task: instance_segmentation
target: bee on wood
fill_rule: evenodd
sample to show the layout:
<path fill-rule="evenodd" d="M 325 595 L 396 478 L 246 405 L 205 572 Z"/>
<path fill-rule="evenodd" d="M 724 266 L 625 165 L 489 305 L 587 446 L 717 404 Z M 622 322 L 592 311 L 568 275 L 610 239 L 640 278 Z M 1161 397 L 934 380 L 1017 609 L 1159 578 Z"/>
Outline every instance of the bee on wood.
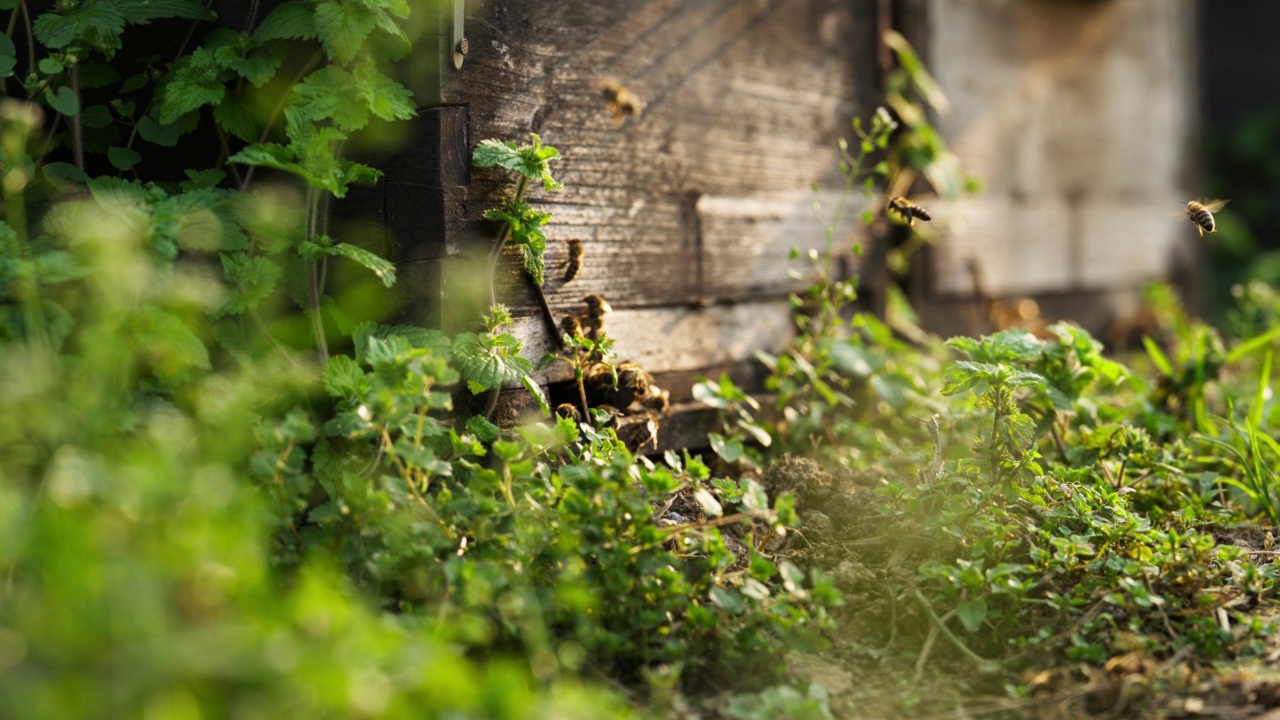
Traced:
<path fill-rule="evenodd" d="M 645 104 L 637 95 L 621 83 L 612 79 L 606 79 L 599 82 L 607 107 L 614 116 L 615 127 L 622 125 L 628 117 L 638 117 L 643 111 Z"/>
<path fill-rule="evenodd" d="M 925 209 L 901 196 L 893 196 L 888 198 L 887 203 L 887 208 L 895 213 L 911 227 L 914 227 L 914 224 L 917 219 L 927 222 L 932 220 L 931 216 Z"/>
<path fill-rule="evenodd" d="M 555 413 L 558 417 L 567 418 L 579 423 L 582 421 L 581 413 L 576 405 L 569 403 L 563 403 L 556 407 Z"/>
<path fill-rule="evenodd" d="M 559 325 L 562 334 L 571 338 L 583 337 L 583 328 L 581 323 L 577 317 L 569 315 L 562 318 Z"/>
<path fill-rule="evenodd" d="M 604 363 L 598 363 L 587 369 L 585 376 L 585 387 L 589 400 L 594 404 L 606 404 L 627 410 L 636 401 L 647 394 L 652 382 L 652 377 L 639 365 L 629 362 L 622 362 L 613 368 Z"/>
<path fill-rule="evenodd" d="M 661 388 L 656 385 L 650 384 L 646 391 L 642 396 L 638 398 L 638 402 L 646 409 L 659 414 L 666 414 L 670 408 L 670 396 L 669 391 Z"/>
<path fill-rule="evenodd" d="M 584 253 L 582 242 L 578 239 L 570 239 L 568 242 L 569 255 L 562 282 L 567 283 L 573 280 L 581 269 Z"/>
<path fill-rule="evenodd" d="M 1175 213 L 1175 216 L 1185 215 L 1195 224 L 1201 237 L 1207 233 L 1214 233 L 1216 225 L 1213 213 L 1218 212 L 1229 200 L 1194 200 L 1187 203 L 1184 211 L 1180 213 Z"/>
<path fill-rule="evenodd" d="M 581 322 L 586 337 L 594 341 L 598 341 L 604 330 L 604 319 L 606 315 L 612 312 L 612 308 L 602 295 L 596 294 L 584 296 L 583 301 L 586 305 L 588 311 L 586 316 Z"/>

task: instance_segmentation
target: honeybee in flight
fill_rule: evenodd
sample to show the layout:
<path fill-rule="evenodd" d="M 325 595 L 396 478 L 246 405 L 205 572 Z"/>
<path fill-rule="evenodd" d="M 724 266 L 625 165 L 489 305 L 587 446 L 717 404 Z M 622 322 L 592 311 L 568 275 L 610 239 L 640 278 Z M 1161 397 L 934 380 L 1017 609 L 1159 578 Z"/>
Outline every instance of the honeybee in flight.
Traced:
<path fill-rule="evenodd" d="M 1217 229 L 1213 213 L 1218 212 L 1229 200 L 1215 200 L 1211 201 L 1203 200 L 1194 200 L 1188 202 L 1183 213 L 1176 213 L 1175 215 L 1185 215 L 1195 224 L 1201 237 L 1207 233 L 1212 233 Z"/>
<path fill-rule="evenodd" d="M 633 92 L 618 81 L 610 79 L 600 80 L 599 85 L 608 108 L 614 117 L 615 127 L 623 124 L 627 117 L 636 117 L 640 115 L 646 104 Z"/>
<path fill-rule="evenodd" d="M 931 215 L 923 208 L 900 196 L 893 196 L 888 198 L 887 204 L 887 208 L 895 213 L 912 227 L 917 219 L 927 222 L 932 220 Z"/>

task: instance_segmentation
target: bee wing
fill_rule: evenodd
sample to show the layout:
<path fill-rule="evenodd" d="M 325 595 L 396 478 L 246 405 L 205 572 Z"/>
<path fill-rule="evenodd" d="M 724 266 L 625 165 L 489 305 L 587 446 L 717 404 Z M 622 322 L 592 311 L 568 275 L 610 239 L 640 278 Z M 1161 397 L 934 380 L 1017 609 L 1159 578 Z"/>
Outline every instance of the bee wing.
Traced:
<path fill-rule="evenodd" d="M 1188 217 L 1188 212 L 1185 208 L 1177 211 L 1169 212 L 1168 217 L 1184 219 Z"/>
<path fill-rule="evenodd" d="M 1230 201 L 1225 199 L 1217 199 L 1209 201 L 1203 201 L 1202 204 L 1204 205 L 1205 209 L 1212 213 L 1218 212 L 1220 210 Z"/>

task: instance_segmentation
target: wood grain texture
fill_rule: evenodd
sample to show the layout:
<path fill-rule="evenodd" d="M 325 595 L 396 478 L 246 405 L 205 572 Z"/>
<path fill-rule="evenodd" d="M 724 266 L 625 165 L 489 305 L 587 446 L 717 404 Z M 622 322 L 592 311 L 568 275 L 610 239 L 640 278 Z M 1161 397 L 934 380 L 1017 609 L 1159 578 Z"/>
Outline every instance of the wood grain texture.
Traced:
<path fill-rule="evenodd" d="M 679 307 L 691 317 L 718 303 L 781 299 L 798 284 L 786 274 L 789 248 L 824 245 L 823 223 L 813 214 L 813 182 L 828 188 L 821 198 L 828 209 L 835 184 L 835 143 L 853 115 L 870 110 L 875 78 L 873 1 L 807 0 L 625 0 L 603 3 L 592 0 L 497 0 L 474 7 L 466 21 L 471 50 L 447 100 L 468 106 L 471 142 L 487 136 L 522 141 L 533 131 L 564 154 L 552 167 L 567 189 L 557 194 L 531 193 L 536 205 L 555 214 L 547 230 L 547 297 L 556 313 L 573 312 L 586 294 L 601 293 L 617 310 Z M 476 169 L 465 202 L 466 219 L 474 223 L 512 187 L 505 173 Z M 498 280 L 515 315 L 526 318 L 537 310 L 531 293 L 521 279 L 517 252 L 508 252 Z M 643 114 L 616 124 L 598 85 L 606 77 L 624 84 L 646 103 Z M 561 282 L 570 240 L 580 241 L 585 251 L 583 268 L 569 284 Z M 854 237 L 848 222 L 840 228 L 840 242 L 850 244 Z M 716 363 L 723 352 L 698 357 L 700 367 Z M 621 313 L 613 325 L 623 331 L 627 322 Z M 483 253 L 483 241 L 462 252 Z"/>
<path fill-rule="evenodd" d="M 620 360 L 631 361 L 653 373 L 692 373 L 751 359 L 757 350 L 775 352 L 791 339 L 794 329 L 788 302 L 784 299 L 708 306 L 625 308 L 609 314 L 605 320 L 605 332 L 616 340 L 615 349 Z M 545 354 L 556 350 L 549 337 L 543 335 L 538 317 L 527 316 L 517 319 L 510 332 L 525 339 L 524 356 L 536 363 Z M 541 382 L 563 382 L 572 378 L 571 368 L 565 363 L 555 363 L 539 371 L 535 376 Z"/>

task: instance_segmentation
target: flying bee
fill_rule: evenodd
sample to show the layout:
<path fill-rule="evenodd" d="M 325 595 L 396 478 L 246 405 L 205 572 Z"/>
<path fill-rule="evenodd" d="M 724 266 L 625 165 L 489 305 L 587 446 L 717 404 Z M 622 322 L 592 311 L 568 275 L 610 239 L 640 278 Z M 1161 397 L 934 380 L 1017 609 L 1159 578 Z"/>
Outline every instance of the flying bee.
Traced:
<path fill-rule="evenodd" d="M 628 117 L 638 117 L 643 111 L 645 104 L 636 94 L 618 81 L 611 79 L 603 79 L 599 84 L 607 107 L 613 115 L 615 127 L 622 125 Z"/>
<path fill-rule="evenodd" d="M 901 219 L 905 220 L 910 227 L 913 227 L 916 219 L 922 220 L 927 222 L 932 220 L 931 216 L 925 209 L 901 196 L 893 196 L 888 198 L 887 203 L 887 208 L 897 214 Z"/>
<path fill-rule="evenodd" d="M 1184 211 L 1173 215 L 1178 216 L 1186 215 L 1195 225 L 1201 237 L 1207 233 L 1214 233 L 1216 225 L 1213 213 L 1218 212 L 1229 200 L 1194 200 L 1187 203 Z"/>
<path fill-rule="evenodd" d="M 581 240 L 575 238 L 568 240 L 569 255 L 563 277 L 562 282 L 567 283 L 573 280 L 581 269 L 584 253 L 583 245 Z"/>

